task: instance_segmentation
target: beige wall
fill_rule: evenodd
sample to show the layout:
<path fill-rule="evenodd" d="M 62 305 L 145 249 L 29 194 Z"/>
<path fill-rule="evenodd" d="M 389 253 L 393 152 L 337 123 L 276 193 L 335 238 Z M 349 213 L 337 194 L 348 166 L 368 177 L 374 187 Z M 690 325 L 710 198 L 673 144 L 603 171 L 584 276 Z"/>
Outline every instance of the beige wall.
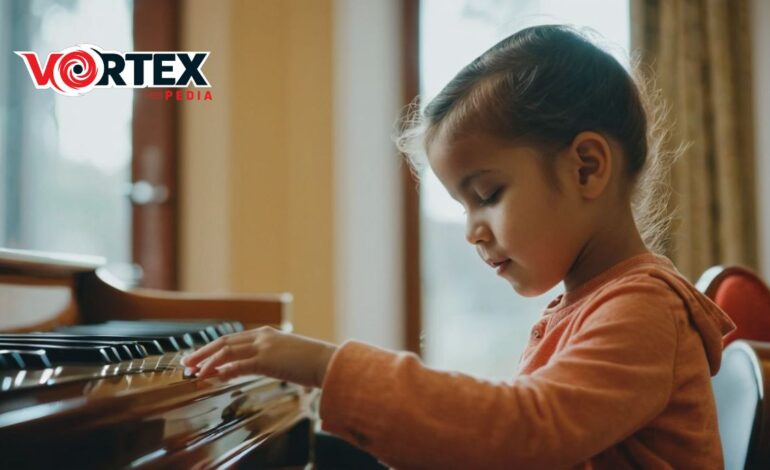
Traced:
<path fill-rule="evenodd" d="M 180 168 L 180 272 L 182 289 L 199 291 L 252 292 L 289 291 L 295 296 L 294 325 L 298 332 L 332 340 L 335 326 L 333 313 L 332 130 L 332 0 L 297 0 L 221 1 L 187 0 L 184 4 L 182 46 L 184 50 L 211 50 L 211 55 L 203 69 L 212 84 L 214 102 L 182 104 Z"/>

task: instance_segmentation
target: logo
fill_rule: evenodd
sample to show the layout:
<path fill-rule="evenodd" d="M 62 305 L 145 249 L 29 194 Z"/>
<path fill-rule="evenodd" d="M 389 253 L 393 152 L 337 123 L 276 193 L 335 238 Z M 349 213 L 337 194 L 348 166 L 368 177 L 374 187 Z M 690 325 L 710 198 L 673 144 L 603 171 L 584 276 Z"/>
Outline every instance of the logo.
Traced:
<path fill-rule="evenodd" d="M 96 88 L 185 88 L 189 87 L 210 88 L 210 84 L 201 70 L 210 52 L 199 52 L 155 51 L 123 53 L 103 50 L 96 46 L 86 43 L 57 52 L 50 53 L 43 65 L 35 52 L 26 51 L 14 51 L 24 62 L 36 88 L 41 89 L 53 88 L 56 92 L 68 96 L 80 96 Z M 210 98 L 210 91 L 206 91 L 206 95 Z"/>

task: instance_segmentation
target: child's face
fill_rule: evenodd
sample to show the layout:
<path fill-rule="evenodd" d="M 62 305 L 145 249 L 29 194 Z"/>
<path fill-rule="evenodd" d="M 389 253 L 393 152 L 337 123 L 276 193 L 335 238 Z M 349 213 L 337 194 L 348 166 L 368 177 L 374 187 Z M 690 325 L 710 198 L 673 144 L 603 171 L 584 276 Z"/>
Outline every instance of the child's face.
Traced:
<path fill-rule="evenodd" d="M 487 135 L 473 134 L 450 140 L 438 135 L 428 148 L 428 159 L 432 169 L 452 197 L 461 203 L 466 211 L 466 240 L 475 246 L 480 257 L 490 265 L 504 261 L 500 266 L 490 266 L 506 279 L 520 295 L 531 296 L 542 294 L 560 282 L 568 272 L 585 239 L 588 227 L 581 213 L 580 199 L 568 185 L 557 191 L 547 177 L 540 155 L 534 147 L 513 144 Z M 556 157 L 556 177 L 568 169 L 560 167 L 560 158 Z"/>

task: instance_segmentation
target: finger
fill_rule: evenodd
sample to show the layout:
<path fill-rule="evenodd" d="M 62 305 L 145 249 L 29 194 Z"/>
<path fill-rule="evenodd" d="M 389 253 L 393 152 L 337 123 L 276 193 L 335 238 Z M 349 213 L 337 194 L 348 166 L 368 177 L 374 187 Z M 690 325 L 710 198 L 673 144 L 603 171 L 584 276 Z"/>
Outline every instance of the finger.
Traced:
<path fill-rule="evenodd" d="M 227 345 L 237 345 L 253 341 L 254 333 L 249 331 L 224 336 L 204 346 L 185 357 L 182 360 L 183 365 L 190 367 L 195 367 L 206 358 L 212 355 Z"/>
<path fill-rule="evenodd" d="M 200 348 L 186 356 L 183 361 L 186 365 L 201 362 L 203 358 L 207 357 L 214 353 L 226 345 L 231 344 L 240 344 L 252 341 L 254 337 L 254 333 L 251 331 L 247 331 L 228 335 L 222 337 Z"/>
<path fill-rule="evenodd" d="M 228 345 L 223 347 L 209 358 L 203 364 L 198 376 L 202 378 L 213 375 L 215 375 L 217 367 L 229 363 L 253 357 L 256 351 L 253 344 Z"/>
<path fill-rule="evenodd" d="M 253 357 L 251 358 L 230 362 L 221 366 L 217 370 L 217 375 L 223 380 L 227 380 L 242 375 L 253 374 L 258 372 L 258 358 Z"/>

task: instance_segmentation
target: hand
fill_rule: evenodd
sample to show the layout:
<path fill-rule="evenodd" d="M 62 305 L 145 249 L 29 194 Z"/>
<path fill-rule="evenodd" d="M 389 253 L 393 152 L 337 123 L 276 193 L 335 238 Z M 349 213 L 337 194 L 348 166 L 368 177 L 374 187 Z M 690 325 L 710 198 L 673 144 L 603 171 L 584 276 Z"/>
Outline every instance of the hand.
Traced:
<path fill-rule="evenodd" d="M 184 366 L 199 370 L 197 376 L 201 378 L 217 375 L 224 380 L 241 375 L 252 374 L 261 374 L 307 386 L 321 387 L 330 360 L 337 347 L 333 344 L 285 332 L 269 327 L 262 327 L 224 336 L 204 346 L 183 359 Z"/>

